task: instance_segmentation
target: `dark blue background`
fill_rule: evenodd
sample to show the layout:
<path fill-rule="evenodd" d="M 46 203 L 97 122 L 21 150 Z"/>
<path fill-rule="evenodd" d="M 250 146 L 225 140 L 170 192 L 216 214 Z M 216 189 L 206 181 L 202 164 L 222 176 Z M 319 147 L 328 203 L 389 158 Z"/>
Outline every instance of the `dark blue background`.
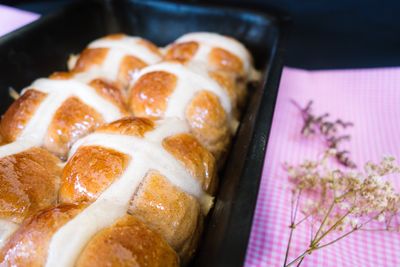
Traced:
<path fill-rule="evenodd" d="M 232 3 L 242 6 L 248 6 L 262 10 L 274 10 L 284 14 L 288 14 L 292 19 L 292 25 L 287 46 L 287 54 L 286 61 L 287 65 L 308 68 L 335 68 L 386 66 L 393 66 L 400 65 L 400 1 L 365 0 L 361 1 L 351 0 L 276 0 L 254 1 L 212 1 L 222 3 Z"/>
<path fill-rule="evenodd" d="M 268 11 L 278 14 L 282 17 L 291 17 L 291 25 L 286 46 L 286 55 L 285 59 L 286 65 L 311 69 L 364 67 L 389 66 L 400 66 L 400 1 L 392 0 L 365 0 L 361 1 L 351 0 L 257 0 L 240 1 L 236 0 L 202 0 L 193 2 L 208 2 L 246 7 L 252 9 Z M 55 1 L 4 1 L 0 2 L 43 14 L 48 13 L 63 6 L 67 1 L 63 0 Z"/>

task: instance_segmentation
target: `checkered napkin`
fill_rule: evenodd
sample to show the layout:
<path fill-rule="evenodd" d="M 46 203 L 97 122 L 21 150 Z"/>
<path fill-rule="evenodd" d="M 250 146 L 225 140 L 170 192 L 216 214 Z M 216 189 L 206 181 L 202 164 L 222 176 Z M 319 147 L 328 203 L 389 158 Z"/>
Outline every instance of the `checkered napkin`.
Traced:
<path fill-rule="evenodd" d="M 357 165 L 361 166 L 367 161 L 380 161 L 382 156 L 393 155 L 400 161 L 400 68 L 367 69 L 361 70 L 307 71 L 289 68 L 284 68 L 268 146 L 250 241 L 247 249 L 246 266 L 283 266 L 289 233 L 291 202 L 291 191 L 282 163 L 299 163 L 306 159 L 316 159 L 325 148 L 318 138 L 303 138 L 300 133 L 303 122 L 297 108 L 291 103 L 292 99 L 305 106 L 309 100 L 314 100 L 313 113 L 319 115 L 329 111 L 332 119 L 340 118 L 354 123 L 354 126 L 346 130 L 353 138 L 342 146 L 351 151 L 351 156 Z M 374 232 L 363 231 L 353 233 L 348 237 L 326 248 L 314 252 L 303 261 L 302 266 L 346 267 L 355 266 L 372 267 L 391 266 L 400 266 L 400 233 Z M 310 228 L 305 226 L 296 228 L 289 261 L 302 253 L 308 247 Z M 396 188 L 400 191 L 400 179 L 394 180 Z"/>
<path fill-rule="evenodd" d="M 0 5 L 0 36 L 1 36 L 35 20 L 39 17 L 39 15 L 29 12 L 20 10 L 10 7 L 2 5 Z"/>

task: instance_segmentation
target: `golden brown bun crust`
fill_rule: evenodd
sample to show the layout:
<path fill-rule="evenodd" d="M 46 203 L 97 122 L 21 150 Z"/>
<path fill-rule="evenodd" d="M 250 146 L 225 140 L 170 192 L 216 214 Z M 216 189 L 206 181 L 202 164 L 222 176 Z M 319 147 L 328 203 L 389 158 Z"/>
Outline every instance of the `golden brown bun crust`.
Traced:
<path fill-rule="evenodd" d="M 0 218 L 9 219 L 16 223 L 20 223 L 25 218 L 33 214 L 39 210 L 47 207 L 56 203 L 57 199 L 58 186 L 61 169 L 58 164 L 60 163 L 59 159 L 44 149 L 40 148 L 33 148 L 23 152 L 5 157 L 0 158 Z"/>
<path fill-rule="evenodd" d="M 235 107 L 237 103 L 238 99 L 237 90 L 236 92 L 235 76 L 228 72 L 214 70 L 216 71 L 209 71 L 209 76 L 214 80 L 225 90 L 229 97 L 231 101 L 232 106 Z"/>
<path fill-rule="evenodd" d="M 121 88 L 127 88 L 132 79 L 134 72 L 139 70 L 147 66 L 147 64 L 138 58 L 133 56 L 125 56 L 122 60 L 119 67 L 117 79 Z"/>
<path fill-rule="evenodd" d="M 147 63 L 137 57 L 130 55 L 126 55 L 122 60 L 119 66 L 114 66 L 118 69 L 117 80 L 111 82 L 115 82 L 115 85 L 120 89 L 127 89 L 128 86 L 132 79 L 134 72 L 148 65 Z M 82 72 L 87 71 L 94 66 L 103 64 L 106 57 L 110 50 L 109 48 L 86 48 L 79 56 L 77 61 L 72 71 L 77 72 Z M 144 46 L 154 53 L 158 54 L 161 58 L 161 53 L 156 45 L 146 40 L 142 39 L 137 42 Z M 102 39 L 119 40 L 126 36 L 123 34 L 110 34 Z"/>
<path fill-rule="evenodd" d="M 174 250 L 157 234 L 153 232 L 144 224 L 130 215 L 126 216 L 118 220 L 114 225 L 103 230 L 93 237 L 81 253 L 76 265 L 78 267 L 89 267 L 94 266 L 101 267 L 118 266 L 134 267 L 138 266 L 157 267 L 168 267 L 179 266 L 179 259 Z"/>
<path fill-rule="evenodd" d="M 146 74 L 139 78 L 131 89 L 129 100 L 131 110 L 135 116 L 150 117 L 156 118 L 158 117 L 162 117 L 167 107 L 169 97 L 175 89 L 177 82 L 177 77 L 170 73 L 163 71 L 154 71 Z"/>
<path fill-rule="evenodd" d="M 186 118 L 191 128 L 192 132 L 206 148 L 210 150 L 216 158 L 218 160 L 225 151 L 230 137 L 230 130 L 227 115 L 218 98 L 214 93 L 207 91 L 205 87 L 204 90 L 197 93 L 186 107 Z M 134 85 L 130 93 L 130 107 L 135 116 L 149 117 L 152 118 L 162 117 L 167 107 L 169 98 L 172 93 L 175 89 L 177 82 L 177 77 L 170 73 L 163 71 L 155 71 L 143 75 Z M 225 77 L 220 77 L 221 81 Z"/>
<path fill-rule="evenodd" d="M 64 102 L 57 110 L 49 126 L 47 134 L 44 141 L 44 147 L 51 151 L 53 153 L 61 157 L 65 157 L 67 154 L 72 144 L 78 139 L 86 135 L 103 123 L 103 118 L 97 111 L 83 103 L 79 98 L 71 97 L 64 101 Z"/>
<path fill-rule="evenodd" d="M 227 92 L 231 99 L 231 101 L 234 107 L 242 107 L 245 101 L 247 92 L 246 79 L 246 74 L 244 68 L 244 64 L 240 58 L 226 50 L 218 47 L 213 47 L 208 56 L 207 63 L 210 69 L 210 76 L 220 84 Z M 198 48 L 199 44 L 196 42 L 185 42 L 171 45 L 168 49 L 164 58 L 166 60 L 176 60 L 185 63 L 192 59 Z M 239 111 L 234 110 L 235 113 Z"/>
<path fill-rule="evenodd" d="M 195 178 L 202 184 L 203 190 L 211 194 L 215 191 L 215 187 L 217 183 L 217 180 L 215 160 L 213 156 L 207 149 L 203 147 L 195 137 L 189 134 L 178 134 L 173 136 L 165 138 L 163 141 L 163 147 L 184 165 Z"/>
<path fill-rule="evenodd" d="M 234 107 L 242 107 L 245 101 L 246 95 L 247 95 L 246 76 L 243 63 L 241 59 L 227 50 L 217 47 L 213 47 L 208 56 L 207 63 L 210 69 L 209 75 L 221 85 L 227 92 L 231 100 L 232 105 L 234 108 L 235 117 L 239 116 L 238 111 Z M 196 42 L 185 42 L 171 45 L 168 49 L 164 58 L 166 60 L 176 60 L 182 63 L 185 63 L 191 60 L 198 49 L 199 44 Z"/>
<path fill-rule="evenodd" d="M 90 81 L 88 85 L 94 88 L 97 93 L 109 101 L 113 103 L 118 107 L 119 107 L 120 111 L 127 114 L 127 106 L 125 96 L 122 90 L 116 85 L 110 82 L 103 80 L 99 78 L 98 79 L 94 79 Z M 49 77 L 50 79 L 59 80 L 65 80 L 72 79 L 79 72 L 71 71 L 69 72 L 56 72 L 52 73 Z"/>
<path fill-rule="evenodd" d="M 184 165 L 189 171 L 202 185 L 204 190 L 210 193 L 214 192 L 215 186 L 217 182 L 216 175 L 216 166 L 215 159 L 211 153 L 192 135 L 188 133 L 183 134 L 178 134 L 164 139 L 162 143 L 163 147 Z M 143 138 L 146 133 L 153 130 L 155 126 L 154 121 L 147 118 L 137 117 L 126 117 L 108 124 L 104 124 L 97 129 L 96 132 L 113 133 L 125 135 L 131 135 L 137 137 Z"/>
<path fill-rule="evenodd" d="M 104 81 L 100 79 L 95 79 L 90 82 L 89 85 L 96 89 L 97 93 L 104 97 L 106 99 L 118 106 L 121 112 L 128 114 L 126 100 L 123 92 L 116 86 L 109 82 Z"/>
<path fill-rule="evenodd" d="M 244 73 L 244 68 L 243 63 L 240 58 L 226 50 L 221 48 L 216 47 L 211 50 L 211 51 L 209 55 L 209 60 L 211 65 L 215 68 L 221 70 L 233 72 L 239 75 L 243 75 Z"/>
<path fill-rule="evenodd" d="M 80 211 L 80 207 L 73 205 L 65 205 L 38 212 L 32 217 L 28 218 L 14 234 L 10 238 L 5 245 L 0 251 L 0 266 L 8 266 L 35 267 L 44 266 L 46 261 L 48 248 L 51 238 L 56 230 L 58 229 L 75 216 Z"/>
<path fill-rule="evenodd" d="M 104 122 L 101 114 L 91 107 L 87 105 L 78 98 L 74 97 L 70 97 L 64 101 L 62 105 L 58 108 L 48 127 L 47 133 L 43 141 L 43 146 L 61 158 L 65 158 L 70 147 L 75 141 L 91 132 Z M 3 117 L 0 126 L 4 142 L 11 142 L 15 140 L 24 128 L 46 96 L 46 94 L 31 88 L 26 92 L 12 104 Z M 115 104 L 123 114 L 128 114 L 125 98 L 121 90 L 110 84 L 99 79 L 95 79 L 89 84 L 102 96 Z M 70 79 L 76 74 L 71 72 L 55 72 L 49 78 L 59 80 Z"/>
<path fill-rule="evenodd" d="M 152 171 L 147 174 L 132 201 L 128 212 L 143 222 L 151 229 L 165 238 L 171 247 L 175 249 L 184 262 L 192 256 L 196 247 L 198 239 L 202 230 L 202 216 L 199 204 L 195 198 L 185 193 L 173 185 L 157 171 Z"/>
<path fill-rule="evenodd" d="M 240 58 L 228 51 L 222 48 L 215 47 L 211 49 L 208 60 L 208 63 L 213 69 L 226 71 L 233 72 L 239 75 L 244 75 L 244 68 L 243 63 Z M 167 60 L 176 60 L 185 63 L 193 58 L 194 54 L 197 52 L 199 45 L 196 41 L 191 41 L 187 42 L 173 44 L 169 47 L 166 53 L 165 58 Z"/>
<path fill-rule="evenodd" d="M 60 201 L 64 203 L 76 203 L 96 200 L 98 196 L 122 174 L 126 167 L 129 161 L 129 156 L 111 149 L 96 146 L 80 147 L 72 158 L 68 162 L 64 168 L 61 181 L 60 196 Z"/>
<path fill-rule="evenodd" d="M 71 146 L 75 141 L 91 132 L 103 123 L 104 123 L 102 115 L 97 112 L 96 110 L 82 102 L 79 98 L 74 97 L 70 97 L 58 108 L 49 126 L 48 132 L 43 145 L 52 152 L 62 158 L 65 158 Z M 96 92 L 100 95 L 117 106 L 123 114 L 128 114 L 125 97 L 122 91 L 112 84 L 99 79 L 94 79 L 88 84 L 96 90 Z M 72 72 L 56 72 L 51 75 L 50 78 L 59 80 L 68 79 L 72 79 L 76 73 Z"/>
<path fill-rule="evenodd" d="M 73 72 L 53 72 L 49 77 L 49 79 L 56 80 L 65 80 L 72 79 L 74 77 L 75 73 Z"/>
<path fill-rule="evenodd" d="M 211 78 L 218 82 L 227 92 L 230 98 L 233 109 L 233 114 L 235 118 L 240 118 L 239 109 L 243 107 L 244 105 L 247 94 L 247 85 L 246 83 L 247 79 L 244 67 L 244 64 L 240 58 L 226 50 L 218 47 L 213 47 L 210 52 L 207 59 L 207 64 L 210 70 L 209 74 Z M 164 58 L 166 60 L 176 60 L 182 63 L 185 63 L 191 60 L 198 49 L 199 44 L 196 42 L 185 42 L 171 45 L 168 49 Z"/>
<path fill-rule="evenodd" d="M 124 38 L 125 34 L 121 33 L 112 33 L 114 34 L 110 34 L 103 37 L 104 39 L 115 40 L 119 40 L 123 38 Z"/>
<path fill-rule="evenodd" d="M 162 236 L 178 253 L 184 262 L 188 260 L 194 252 L 202 229 L 202 223 L 203 217 L 198 200 L 172 184 L 162 174 L 150 170 L 133 196 L 128 212 L 143 222 L 151 229 Z M 60 199 L 66 202 L 92 201 L 116 179 L 121 175 L 128 163 L 127 155 L 109 149 L 96 146 L 80 147 L 64 168 Z M 206 150 L 191 134 L 178 134 L 164 139 L 162 145 L 167 151 L 184 165 L 193 176 L 197 178 L 204 188 L 210 192 L 214 191 L 216 180 L 215 174 L 216 172 L 215 161 L 211 153 Z M 117 134 L 131 135 L 140 138 L 155 127 L 155 123 L 151 120 L 143 118 L 129 117 L 102 126 L 95 132 L 105 132 Z"/>
<path fill-rule="evenodd" d="M 149 119 L 145 118 L 136 117 L 130 116 L 132 117 L 126 117 L 108 124 L 103 125 L 96 130 L 96 132 L 112 133 L 116 133 L 124 135 L 130 135 L 138 137 L 142 137 L 149 131 L 153 130 L 155 126 L 153 121 Z"/>
<path fill-rule="evenodd" d="M 206 91 L 201 91 L 196 94 L 186 109 L 186 118 L 191 128 L 192 133 L 214 156 L 218 161 L 226 151 L 230 137 L 230 132 L 227 115 L 220 103 L 218 98 L 214 93 Z"/>
<path fill-rule="evenodd" d="M 197 42 L 184 42 L 186 43 L 181 43 L 173 44 L 169 47 L 165 56 L 166 61 L 167 60 L 176 60 L 182 63 L 186 63 L 187 61 L 191 60 L 194 55 L 197 51 L 199 46 Z"/>
<path fill-rule="evenodd" d="M 87 48 L 81 53 L 73 69 L 73 71 L 78 72 L 82 72 L 87 71 L 93 66 L 102 64 L 106 57 L 108 53 L 108 48 Z"/>
<path fill-rule="evenodd" d="M 11 142 L 15 140 L 20 133 L 24 128 L 26 124 L 33 115 L 40 104 L 45 98 L 46 94 L 36 90 L 32 89 L 27 91 L 20 97 L 11 105 L 3 116 L 1 122 L 1 133 L 3 137 L 6 142 Z"/>

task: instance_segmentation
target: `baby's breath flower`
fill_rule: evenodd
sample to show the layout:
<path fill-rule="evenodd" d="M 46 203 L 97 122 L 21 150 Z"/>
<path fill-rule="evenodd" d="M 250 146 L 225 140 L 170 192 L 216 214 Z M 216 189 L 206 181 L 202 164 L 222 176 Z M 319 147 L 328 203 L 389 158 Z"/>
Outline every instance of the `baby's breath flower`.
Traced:
<path fill-rule="evenodd" d="M 377 221 L 380 222 L 384 222 L 385 220 L 385 216 L 382 214 L 381 214 L 377 217 Z"/>
<path fill-rule="evenodd" d="M 352 228 L 358 228 L 359 226 L 359 219 L 357 218 L 354 218 L 350 219 L 350 224 Z"/>
<path fill-rule="evenodd" d="M 347 202 L 343 202 L 339 204 L 339 207 L 344 210 L 348 210 L 350 208 L 350 204 Z"/>
<path fill-rule="evenodd" d="M 302 191 L 302 200 L 299 204 L 299 211 L 303 213 L 305 219 L 312 217 L 313 230 L 315 229 L 311 244 L 307 251 L 311 251 L 340 240 L 355 231 L 361 229 L 372 221 L 378 224 L 384 224 L 383 229 L 400 231 L 400 226 L 392 223 L 400 221 L 392 219 L 400 216 L 400 195 L 389 181 L 384 180 L 387 175 L 400 173 L 400 168 L 393 157 L 385 157 L 379 164 L 369 162 L 364 165 L 364 172 L 358 172 L 331 168 L 328 164 L 329 158 L 335 156 L 334 151 L 327 151 L 325 156 L 315 161 L 306 161 L 298 165 L 289 165 L 285 167 L 289 177 L 294 186 L 294 192 Z M 325 241 L 327 236 L 333 236 L 333 241 Z M 307 220 L 302 220 L 293 224 L 297 224 Z"/>

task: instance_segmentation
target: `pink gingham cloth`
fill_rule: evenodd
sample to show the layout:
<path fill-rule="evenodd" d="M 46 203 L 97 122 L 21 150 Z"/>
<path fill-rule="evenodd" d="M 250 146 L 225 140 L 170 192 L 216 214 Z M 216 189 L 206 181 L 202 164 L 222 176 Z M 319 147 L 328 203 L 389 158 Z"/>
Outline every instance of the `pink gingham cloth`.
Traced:
<path fill-rule="evenodd" d="M 39 16 L 40 15 L 29 12 L 2 5 L 0 5 L 0 36 L 1 36 L 16 29 L 25 25 L 39 18 Z"/>
<path fill-rule="evenodd" d="M 328 111 L 333 119 L 339 118 L 353 122 L 355 126 L 345 130 L 353 137 L 344 147 L 349 149 L 353 160 L 361 167 L 367 160 L 380 161 L 383 155 L 393 155 L 400 161 L 400 68 L 392 68 L 353 70 L 309 71 L 288 68 L 284 68 L 271 131 L 251 234 L 246 257 L 245 266 L 283 266 L 289 233 L 291 192 L 287 177 L 282 167 L 283 162 L 298 163 L 306 159 L 315 159 L 323 150 L 323 144 L 317 139 L 306 139 L 300 135 L 302 120 L 297 108 L 291 102 L 291 98 L 304 106 L 310 100 L 314 100 L 314 114 L 319 115 Z M 357 266 L 370 267 L 400 266 L 400 233 L 374 232 L 355 232 L 348 237 L 328 247 L 315 252 L 303 261 L 302 266 L 347 267 Z M 289 261 L 303 252 L 309 240 L 309 227 L 296 228 Z M 395 186 L 400 190 L 400 178 L 395 181 Z"/>

